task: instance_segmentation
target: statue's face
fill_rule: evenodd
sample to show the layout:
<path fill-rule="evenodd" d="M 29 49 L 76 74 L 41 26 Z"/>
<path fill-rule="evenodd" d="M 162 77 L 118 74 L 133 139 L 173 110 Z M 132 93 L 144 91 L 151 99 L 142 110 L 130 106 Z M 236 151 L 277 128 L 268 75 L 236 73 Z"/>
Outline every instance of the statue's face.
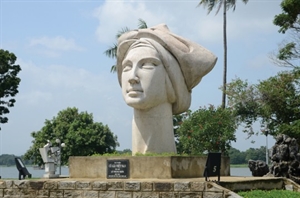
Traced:
<path fill-rule="evenodd" d="M 164 67 L 160 59 L 156 50 L 150 47 L 138 47 L 130 50 L 125 58 L 122 63 L 123 70 L 122 73 L 122 91 L 123 97 L 126 103 L 130 106 L 137 109 L 148 109 L 154 107 L 167 101 L 167 95 L 165 81 L 166 76 L 166 72 Z"/>

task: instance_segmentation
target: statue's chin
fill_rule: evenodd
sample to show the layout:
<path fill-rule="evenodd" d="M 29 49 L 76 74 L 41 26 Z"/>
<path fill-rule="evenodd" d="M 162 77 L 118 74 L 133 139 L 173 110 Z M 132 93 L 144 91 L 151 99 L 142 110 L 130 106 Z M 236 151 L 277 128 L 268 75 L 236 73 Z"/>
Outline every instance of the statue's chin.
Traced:
<path fill-rule="evenodd" d="M 135 109 L 144 110 L 146 110 L 154 107 L 155 105 L 156 107 L 156 104 L 148 101 L 149 102 L 147 102 L 143 100 L 137 99 L 139 100 L 135 99 L 133 100 L 126 100 L 126 104 L 131 107 Z"/>
<path fill-rule="evenodd" d="M 161 96 L 155 97 L 143 97 L 139 96 L 141 97 L 124 97 L 124 99 L 127 105 L 135 109 L 143 110 L 147 110 L 158 106 L 167 102 L 167 101 L 166 97 L 159 97 Z"/>
<path fill-rule="evenodd" d="M 142 103 L 140 102 L 128 102 L 127 105 L 135 109 L 145 110 L 150 108 L 148 107 Z"/>

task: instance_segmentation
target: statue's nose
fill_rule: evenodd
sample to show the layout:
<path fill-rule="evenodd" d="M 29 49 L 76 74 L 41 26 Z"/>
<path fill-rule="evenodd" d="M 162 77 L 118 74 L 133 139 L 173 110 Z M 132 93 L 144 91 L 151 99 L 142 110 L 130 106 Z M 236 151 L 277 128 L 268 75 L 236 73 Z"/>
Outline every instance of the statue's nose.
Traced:
<path fill-rule="evenodd" d="M 130 71 L 129 78 L 129 80 L 128 80 L 130 84 L 136 84 L 140 82 L 137 72 L 138 72 L 138 67 L 135 66 L 134 65 Z"/>

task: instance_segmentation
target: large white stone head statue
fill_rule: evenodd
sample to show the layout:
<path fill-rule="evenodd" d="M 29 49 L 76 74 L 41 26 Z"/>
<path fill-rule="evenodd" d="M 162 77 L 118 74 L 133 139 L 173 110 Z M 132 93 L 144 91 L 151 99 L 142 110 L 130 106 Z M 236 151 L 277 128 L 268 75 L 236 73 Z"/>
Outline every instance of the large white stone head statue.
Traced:
<path fill-rule="evenodd" d="M 123 98 L 128 105 L 134 108 L 134 114 L 132 126 L 132 148 L 133 154 L 137 153 L 156 152 L 156 153 L 169 152 L 176 152 L 173 130 L 173 125 L 172 116 L 186 111 L 190 106 L 192 88 L 196 86 L 207 73 L 211 71 L 217 61 L 217 57 L 208 50 L 197 44 L 181 37 L 171 33 L 168 29 L 166 25 L 162 24 L 151 28 L 135 30 L 126 33 L 121 36 L 118 41 L 117 66 L 118 79 L 122 89 Z"/>

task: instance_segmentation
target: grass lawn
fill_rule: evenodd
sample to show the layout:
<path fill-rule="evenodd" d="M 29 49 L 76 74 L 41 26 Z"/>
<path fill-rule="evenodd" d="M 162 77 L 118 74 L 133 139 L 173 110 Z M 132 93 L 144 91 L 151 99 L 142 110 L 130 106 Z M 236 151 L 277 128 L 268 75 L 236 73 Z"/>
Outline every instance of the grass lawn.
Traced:
<path fill-rule="evenodd" d="M 268 191 L 260 190 L 254 190 L 250 191 L 238 192 L 237 194 L 245 198 L 299 198 L 300 196 L 300 192 L 291 191 L 285 190 L 272 190 Z"/>
<path fill-rule="evenodd" d="M 230 167 L 233 168 L 243 168 L 248 167 L 248 164 L 230 164 Z"/>

